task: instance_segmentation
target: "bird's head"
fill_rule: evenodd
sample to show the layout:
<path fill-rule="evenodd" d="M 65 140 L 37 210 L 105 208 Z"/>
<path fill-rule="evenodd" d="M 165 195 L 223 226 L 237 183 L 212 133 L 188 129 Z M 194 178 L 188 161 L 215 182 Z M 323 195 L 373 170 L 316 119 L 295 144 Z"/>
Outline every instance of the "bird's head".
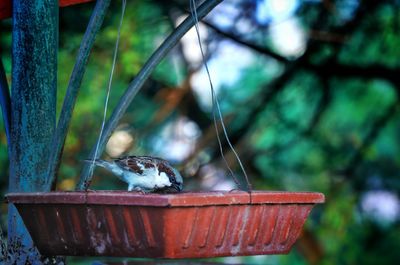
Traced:
<path fill-rule="evenodd" d="M 183 182 L 182 177 L 178 171 L 176 170 L 174 170 L 175 176 L 169 176 L 169 181 L 170 179 L 171 184 L 170 188 L 173 189 L 174 192 L 181 192 L 183 188 Z"/>
<path fill-rule="evenodd" d="M 161 161 L 158 165 L 158 168 L 160 172 L 164 172 L 168 177 L 170 184 L 169 186 L 164 188 L 164 191 L 169 192 L 173 192 L 178 193 L 176 192 L 181 192 L 183 188 L 183 179 L 179 171 L 172 167 L 167 163 L 165 161 Z"/>

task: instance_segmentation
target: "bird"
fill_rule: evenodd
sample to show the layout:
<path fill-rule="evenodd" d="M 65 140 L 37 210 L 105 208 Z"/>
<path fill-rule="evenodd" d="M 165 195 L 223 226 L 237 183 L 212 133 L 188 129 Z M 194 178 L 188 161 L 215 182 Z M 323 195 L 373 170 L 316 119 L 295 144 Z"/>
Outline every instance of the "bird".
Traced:
<path fill-rule="evenodd" d="M 106 169 L 128 184 L 128 191 L 134 190 L 146 193 L 152 192 L 165 193 L 177 193 L 182 191 L 183 187 L 183 180 L 181 175 L 178 170 L 171 166 L 169 162 L 161 158 L 149 156 L 125 156 L 110 161 L 99 159 L 94 159 L 94 164 Z M 84 162 L 93 163 L 93 159 L 86 159 Z"/>

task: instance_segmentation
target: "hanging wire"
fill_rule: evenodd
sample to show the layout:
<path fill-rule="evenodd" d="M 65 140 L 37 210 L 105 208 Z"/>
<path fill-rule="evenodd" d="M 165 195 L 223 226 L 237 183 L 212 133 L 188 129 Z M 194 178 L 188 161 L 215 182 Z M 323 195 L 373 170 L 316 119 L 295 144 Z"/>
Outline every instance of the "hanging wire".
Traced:
<path fill-rule="evenodd" d="M 96 146 L 95 152 L 89 171 L 89 175 L 92 176 L 93 174 L 95 163 L 96 158 L 97 158 L 100 141 L 101 138 L 103 133 L 107 113 L 108 105 L 110 94 L 112 84 L 113 76 L 115 68 L 118 51 L 119 42 L 121 33 L 121 29 L 125 12 L 126 6 L 126 0 L 122 0 L 122 8 L 120 20 L 119 24 L 117 37 L 114 49 L 112 65 L 108 82 L 107 93 L 105 101 L 102 124 L 101 127 L 98 139 Z"/>
<path fill-rule="evenodd" d="M 219 146 L 220 153 L 235 183 L 238 187 L 240 186 L 239 182 L 235 176 L 226 159 L 224 155 L 223 149 L 218 130 L 218 126 L 217 122 L 216 111 L 217 111 L 220 124 L 223 130 L 224 136 L 230 148 L 234 154 L 236 159 L 237 160 L 244 175 L 247 185 L 247 189 L 251 193 L 252 187 L 244 167 L 239 156 L 230 141 L 228 135 L 223 119 L 219 104 L 218 99 L 215 92 L 207 62 L 206 61 L 202 45 L 201 40 L 199 29 L 199 23 L 196 9 L 196 5 L 195 0 L 190 0 L 190 10 L 191 14 L 195 21 L 195 27 L 199 45 L 202 57 L 202 61 L 206 71 L 208 78 L 211 90 L 212 102 L 212 107 L 213 119 Z"/>

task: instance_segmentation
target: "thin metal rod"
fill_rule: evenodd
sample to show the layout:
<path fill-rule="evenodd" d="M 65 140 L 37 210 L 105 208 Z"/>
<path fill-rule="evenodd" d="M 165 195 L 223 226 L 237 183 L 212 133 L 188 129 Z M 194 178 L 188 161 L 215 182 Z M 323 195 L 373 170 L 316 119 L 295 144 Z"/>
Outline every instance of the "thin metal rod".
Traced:
<path fill-rule="evenodd" d="M 112 114 L 105 127 L 104 132 L 99 142 L 100 142 L 98 152 L 101 154 L 112 132 L 114 131 L 123 115 L 136 95 L 155 68 L 167 54 L 180 40 L 187 31 L 194 26 L 195 21 L 190 15 L 174 30 L 148 60 L 136 77 L 129 85 Z M 90 174 L 90 165 L 84 165 L 79 182 L 77 186 L 77 190 L 86 190 L 89 186 L 91 181 Z M 197 10 L 198 16 L 200 19 L 207 15 L 215 6 L 222 2 L 222 0 L 206 0 Z M 90 153 L 90 159 L 97 158 L 98 157 L 94 157 L 95 146 Z"/>
<path fill-rule="evenodd" d="M 230 148 L 234 154 L 236 159 L 237 160 L 244 175 L 247 185 L 248 191 L 252 190 L 250 182 L 244 167 L 239 156 L 230 141 L 223 119 L 222 113 L 220 109 L 218 98 L 215 92 L 207 62 L 205 58 L 204 52 L 202 46 L 199 28 L 198 24 L 199 24 L 197 15 L 196 8 L 195 0 L 190 0 L 190 10 L 192 15 L 196 21 L 195 26 L 198 42 L 202 57 L 202 61 L 206 71 L 208 78 L 211 91 L 212 99 L 212 108 L 214 125 L 218 142 L 221 155 L 234 181 L 236 185 L 240 188 L 239 183 L 227 161 L 224 154 L 218 130 L 217 122 L 217 117 L 220 123 L 223 130 L 224 136 Z M 218 115 L 216 118 L 216 112 Z"/>
<path fill-rule="evenodd" d="M 66 94 L 61 111 L 59 119 L 52 143 L 51 153 L 48 165 L 48 176 L 47 183 L 48 188 L 52 187 L 55 181 L 61 158 L 74 107 L 85 71 L 89 56 L 95 40 L 95 38 L 103 22 L 105 15 L 110 3 L 110 0 L 98 0 L 95 7 L 89 22 L 87 29 L 81 42 L 81 45 L 79 49 L 78 54 L 68 86 Z"/>
<path fill-rule="evenodd" d="M 109 78 L 107 89 L 107 91 L 103 113 L 103 118 L 101 127 L 98 140 L 96 146 L 95 153 L 94 157 L 97 157 L 100 140 L 103 133 L 107 114 L 109 98 L 110 96 L 111 89 L 116 62 L 117 57 L 118 53 L 119 41 L 120 41 L 121 29 L 125 12 L 126 6 L 126 0 L 122 0 L 121 14 L 117 37 L 114 49 L 113 56 L 112 65 L 110 73 Z M 95 164 L 96 159 L 93 159 L 91 164 L 90 171 L 90 176 L 94 175 L 93 174 L 93 171 Z"/>

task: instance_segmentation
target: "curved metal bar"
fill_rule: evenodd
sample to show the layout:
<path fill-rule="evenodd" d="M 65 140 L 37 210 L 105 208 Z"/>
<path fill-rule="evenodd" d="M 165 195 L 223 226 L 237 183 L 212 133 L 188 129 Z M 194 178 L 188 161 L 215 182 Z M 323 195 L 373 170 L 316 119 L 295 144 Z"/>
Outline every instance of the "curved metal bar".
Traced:
<path fill-rule="evenodd" d="M 49 189 L 53 186 L 59 166 L 65 142 L 74 107 L 85 71 L 89 56 L 97 34 L 101 26 L 110 3 L 110 0 L 98 0 L 91 17 L 86 31 L 81 43 L 77 58 L 70 79 L 57 126 L 52 142 L 51 154 L 49 158 L 48 169 L 48 176 L 46 184 Z"/>
<path fill-rule="evenodd" d="M 179 41 L 183 37 L 185 33 L 195 25 L 195 20 L 190 15 L 174 30 L 148 60 L 136 77 L 129 85 L 124 94 L 121 98 L 117 106 L 114 110 L 106 125 L 103 133 L 99 141 L 98 154 L 101 154 L 111 134 L 117 126 L 119 121 L 136 95 L 152 72 L 160 62 L 167 54 Z M 200 19 L 204 17 L 216 6 L 224 0 L 206 0 L 197 10 L 198 18 Z M 90 170 L 90 165 L 85 165 L 81 174 L 79 182 L 76 188 L 78 190 L 86 190 L 89 186 L 91 181 Z M 95 146 L 91 152 L 89 158 L 93 160 L 95 151 Z"/>

